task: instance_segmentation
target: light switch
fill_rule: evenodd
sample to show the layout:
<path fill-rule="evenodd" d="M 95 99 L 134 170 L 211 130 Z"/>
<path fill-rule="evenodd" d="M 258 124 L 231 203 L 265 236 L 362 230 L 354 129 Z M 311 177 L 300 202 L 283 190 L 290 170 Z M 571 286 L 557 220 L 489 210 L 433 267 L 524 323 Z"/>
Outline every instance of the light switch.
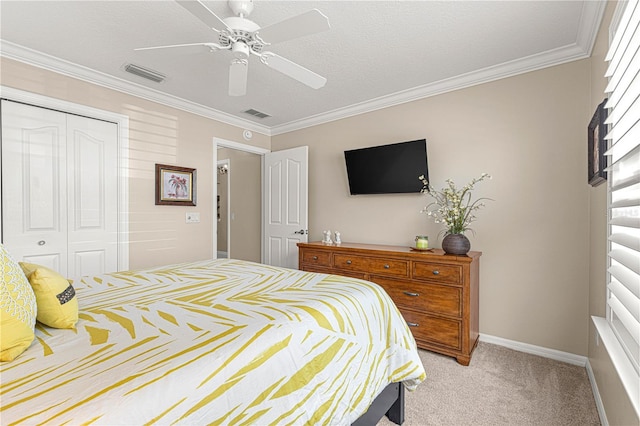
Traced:
<path fill-rule="evenodd" d="M 186 223 L 199 223 L 200 221 L 200 213 L 198 212 L 187 212 L 186 215 Z"/>

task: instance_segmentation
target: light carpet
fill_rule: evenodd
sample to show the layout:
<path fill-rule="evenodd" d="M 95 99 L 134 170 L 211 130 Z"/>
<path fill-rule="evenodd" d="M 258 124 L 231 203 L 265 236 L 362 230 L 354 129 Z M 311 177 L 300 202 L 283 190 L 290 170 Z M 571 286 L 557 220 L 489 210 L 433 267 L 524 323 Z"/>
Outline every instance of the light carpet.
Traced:
<path fill-rule="evenodd" d="M 461 366 L 452 358 L 421 350 L 420 355 L 427 374 L 426 380 L 413 392 L 405 392 L 405 426 L 448 425 L 591 425 L 601 425 L 588 376 L 585 368 L 479 341 L 469 366 Z M 385 417 L 379 422 L 378 426 L 394 425 Z"/>

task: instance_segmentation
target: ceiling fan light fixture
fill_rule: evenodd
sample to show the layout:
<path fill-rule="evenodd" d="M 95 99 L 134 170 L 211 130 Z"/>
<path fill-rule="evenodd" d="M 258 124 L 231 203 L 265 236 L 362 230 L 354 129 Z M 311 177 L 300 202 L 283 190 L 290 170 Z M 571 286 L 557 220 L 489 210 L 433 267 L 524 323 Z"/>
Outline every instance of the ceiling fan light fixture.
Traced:
<path fill-rule="evenodd" d="M 231 50 L 235 58 L 242 60 L 248 58 L 250 53 L 249 48 L 244 42 L 239 41 L 233 43 Z"/>
<path fill-rule="evenodd" d="M 247 93 L 248 59 L 251 54 L 258 56 L 263 64 L 314 89 L 318 89 L 326 85 L 326 79 L 318 74 L 272 52 L 264 52 L 263 47 L 321 32 L 331 29 L 327 16 L 318 10 L 314 9 L 269 25 L 262 27 L 247 18 L 253 12 L 254 0 L 228 0 L 228 5 L 235 15 L 222 19 L 206 6 L 202 0 L 174 0 L 217 34 L 218 43 L 208 42 L 168 45 L 140 48 L 135 50 L 146 50 L 196 46 L 208 46 L 210 51 L 223 50 L 231 50 L 233 57 L 229 66 L 229 96 L 242 96 Z"/>
<path fill-rule="evenodd" d="M 248 59 L 236 59 L 238 58 L 232 60 L 229 70 L 229 96 L 243 96 L 246 94 L 247 82 L 247 75 Z"/>

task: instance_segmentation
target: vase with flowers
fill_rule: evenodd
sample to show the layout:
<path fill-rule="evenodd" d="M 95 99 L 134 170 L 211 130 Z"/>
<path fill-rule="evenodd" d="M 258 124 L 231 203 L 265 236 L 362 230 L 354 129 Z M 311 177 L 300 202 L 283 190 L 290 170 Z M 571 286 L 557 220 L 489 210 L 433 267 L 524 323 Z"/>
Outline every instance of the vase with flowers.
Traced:
<path fill-rule="evenodd" d="M 451 179 L 446 180 L 447 186 L 440 190 L 435 190 L 423 176 L 418 177 L 424 183 L 421 192 L 432 197 L 434 200 L 420 211 L 435 219 L 435 223 L 443 223 L 446 227 L 442 247 L 447 254 L 465 255 L 470 249 L 470 242 L 464 234 L 467 230 L 474 231 L 468 226 L 476 219 L 475 212 L 485 206 L 484 202 L 487 198 L 472 199 L 471 193 L 476 183 L 492 177 L 486 173 L 482 173 L 479 177 L 474 179 L 459 190 Z"/>
<path fill-rule="evenodd" d="M 169 183 L 173 189 L 174 192 L 169 195 L 174 195 L 178 199 L 182 199 L 188 196 L 187 180 L 186 177 L 176 175 L 172 174 L 169 180 Z"/>

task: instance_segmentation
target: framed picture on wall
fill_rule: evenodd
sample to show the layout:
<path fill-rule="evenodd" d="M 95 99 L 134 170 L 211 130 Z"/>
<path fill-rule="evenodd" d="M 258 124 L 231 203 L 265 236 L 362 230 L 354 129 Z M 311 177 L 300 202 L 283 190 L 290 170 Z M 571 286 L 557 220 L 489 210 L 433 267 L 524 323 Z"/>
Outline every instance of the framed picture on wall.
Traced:
<path fill-rule="evenodd" d="M 588 183 L 592 186 L 597 186 L 606 180 L 607 176 L 606 174 L 607 160 L 604 154 L 607 149 L 605 138 L 607 125 L 605 123 L 607 116 L 607 110 L 605 107 L 607 100 L 606 98 L 602 103 L 599 104 L 594 114 L 588 127 Z"/>
<path fill-rule="evenodd" d="M 196 169 L 169 165 L 157 164 L 155 166 L 156 175 L 155 178 L 155 205 L 177 205 L 196 206 Z"/>

